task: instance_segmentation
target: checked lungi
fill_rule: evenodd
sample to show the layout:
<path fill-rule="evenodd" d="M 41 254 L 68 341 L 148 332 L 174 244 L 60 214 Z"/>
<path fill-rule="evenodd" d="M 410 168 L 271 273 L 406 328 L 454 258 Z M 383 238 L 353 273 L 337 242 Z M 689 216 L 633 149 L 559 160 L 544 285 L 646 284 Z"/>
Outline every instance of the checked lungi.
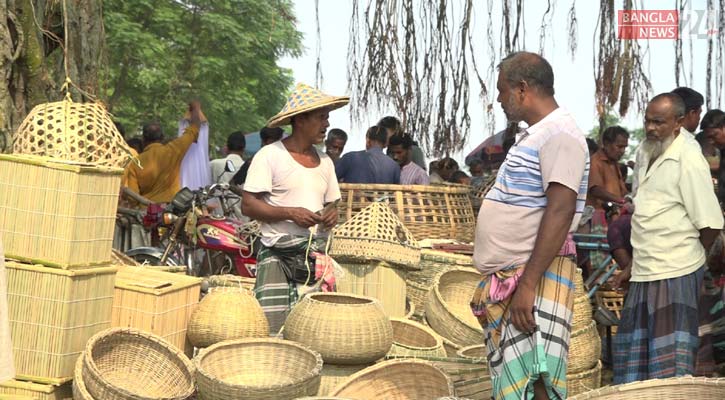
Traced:
<path fill-rule="evenodd" d="M 534 333 L 520 332 L 511 323 L 508 309 L 511 297 L 498 301 L 492 300 L 490 290 L 492 279 L 505 280 L 515 275 L 523 266 L 519 266 L 484 277 L 475 292 L 472 307 L 484 330 L 488 354 L 489 367 L 493 385 L 492 395 L 496 399 L 534 399 L 534 383 L 541 378 L 546 387 L 550 399 L 565 399 L 567 395 L 566 380 L 567 362 L 575 287 L 572 281 L 577 267 L 571 257 L 557 256 L 543 275 L 536 288 L 534 319 L 538 328 Z"/>

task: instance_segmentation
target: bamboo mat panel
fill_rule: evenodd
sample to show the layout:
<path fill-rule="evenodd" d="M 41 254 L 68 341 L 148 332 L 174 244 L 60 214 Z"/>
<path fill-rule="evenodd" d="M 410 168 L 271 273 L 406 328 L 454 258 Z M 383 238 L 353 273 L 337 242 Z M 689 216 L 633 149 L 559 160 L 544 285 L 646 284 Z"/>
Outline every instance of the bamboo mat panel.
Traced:
<path fill-rule="evenodd" d="M 344 293 L 349 293 L 376 298 L 380 301 L 387 316 L 404 318 L 407 313 L 406 306 L 406 295 L 405 272 L 398 268 L 394 268 L 383 262 L 373 262 L 360 264 L 344 263 L 339 264 L 344 272 L 343 276 L 336 278 L 336 284 L 337 292 Z"/>
<path fill-rule="evenodd" d="M 59 386 L 16 380 L 11 380 L 6 382 L 0 383 L 0 400 L 68 400 L 73 399 L 71 381 Z"/>

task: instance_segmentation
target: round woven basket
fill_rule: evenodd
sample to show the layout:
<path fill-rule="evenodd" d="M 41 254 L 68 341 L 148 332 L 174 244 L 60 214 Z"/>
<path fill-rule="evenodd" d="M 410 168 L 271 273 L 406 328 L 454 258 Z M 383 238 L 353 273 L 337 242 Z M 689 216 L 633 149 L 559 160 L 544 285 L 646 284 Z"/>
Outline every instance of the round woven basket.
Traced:
<path fill-rule="evenodd" d="M 322 396 L 328 395 L 330 393 L 341 383 L 345 381 L 354 374 L 374 364 L 369 364 L 353 365 L 340 365 L 324 363 L 320 375 L 320 384 L 317 395 Z"/>
<path fill-rule="evenodd" d="M 87 342 L 83 359 L 82 377 L 88 392 L 93 398 L 107 400 L 153 400 L 158 399 L 179 400 L 188 398 L 194 391 L 193 366 L 183 353 L 160 337 L 134 329 L 122 328 L 111 328 L 98 333 Z"/>
<path fill-rule="evenodd" d="M 440 337 L 443 341 L 443 347 L 446 353 L 447 357 L 449 357 L 453 358 L 458 357 L 458 352 L 462 347 L 452 342 L 446 338 L 444 337 Z"/>
<path fill-rule="evenodd" d="M 416 312 L 416 307 L 414 303 L 410 301 L 406 298 L 406 314 L 404 318 L 407 319 L 412 319 Z"/>
<path fill-rule="evenodd" d="M 589 370 L 596 365 L 601 355 L 601 341 L 596 328 L 596 322 L 591 320 L 589 325 L 576 331 L 572 332 L 569 347 L 568 362 L 567 373 L 576 373 Z"/>
<path fill-rule="evenodd" d="M 581 394 L 575 397 L 570 397 L 571 400 L 627 400 L 631 399 L 642 400 L 681 399 L 714 400 L 720 400 L 725 399 L 725 378 L 708 378 L 687 376 L 634 382 L 626 384 L 606 387 Z"/>
<path fill-rule="evenodd" d="M 416 322 L 404 319 L 391 318 L 391 322 L 393 329 L 393 344 L 388 354 L 390 356 L 407 356 L 430 357 L 446 357 L 446 352 L 444 348 L 442 339 L 429 328 Z"/>
<path fill-rule="evenodd" d="M 429 324 L 434 331 L 460 346 L 469 346 L 483 343 L 483 331 L 478 321 L 470 309 L 470 302 L 480 279 L 480 274 L 469 269 L 455 269 L 438 274 L 434 284 L 428 295 L 425 311 L 426 318 Z"/>
<path fill-rule="evenodd" d="M 213 345 L 201 351 L 194 360 L 199 398 L 205 400 L 226 400 L 230 399 L 245 400 L 263 400 L 294 399 L 299 397 L 316 395 L 320 384 L 320 373 L 323 361 L 319 354 L 304 346 L 294 342 L 277 339 L 251 339 L 227 340 Z"/>
<path fill-rule="evenodd" d="M 90 394 L 87 390 L 83 378 L 82 374 L 83 366 L 83 353 L 78 358 L 75 365 L 73 381 L 72 385 L 73 399 L 76 400 L 95 400 Z"/>
<path fill-rule="evenodd" d="M 568 398 L 591 390 L 598 389 L 601 385 L 601 379 L 602 365 L 600 360 L 594 367 L 588 370 L 579 373 L 569 374 L 566 375 L 567 383 L 567 394 Z"/>
<path fill-rule="evenodd" d="M 578 267 L 574 275 L 574 283 L 575 289 L 574 294 L 575 298 L 578 298 L 582 296 L 587 295 L 587 292 L 585 288 L 583 279 L 582 270 Z"/>
<path fill-rule="evenodd" d="M 363 370 L 353 375 L 334 390 L 330 396 L 349 397 L 355 399 L 375 399 L 398 400 L 425 399 L 454 395 L 452 381 L 443 371 L 428 362 L 409 359 L 385 361 Z"/>
<path fill-rule="evenodd" d="M 576 297 L 574 301 L 573 308 L 573 314 L 571 326 L 573 331 L 586 327 L 591 323 L 593 314 L 592 310 L 592 306 L 590 302 L 589 298 L 585 293 L 585 295 Z"/>
<path fill-rule="evenodd" d="M 454 239 L 465 242 L 472 242 L 475 230 L 476 218 L 474 214 L 469 196 L 471 190 L 470 186 L 458 185 L 434 185 L 430 186 L 412 185 L 394 185 L 350 184 L 340 183 L 341 199 L 338 206 L 340 223 L 346 221 L 370 204 L 378 199 L 386 197 L 392 210 L 416 238 Z"/>
<path fill-rule="evenodd" d="M 212 291 L 218 289 L 216 288 L 231 287 L 242 288 L 247 290 L 252 291 L 254 287 L 256 282 L 256 278 L 252 278 L 244 277 L 236 275 L 228 274 L 222 275 L 215 275 L 209 276 L 208 280 L 209 286 Z"/>
<path fill-rule="evenodd" d="M 292 340 L 306 345 L 319 352 L 326 363 L 348 365 L 363 364 L 373 362 L 385 356 L 391 347 L 393 336 L 392 326 L 379 301 L 368 297 L 339 293 L 313 293 L 305 296 L 292 310 L 286 320 L 283 332 L 285 339 Z"/>
<path fill-rule="evenodd" d="M 258 337 L 269 337 L 269 327 L 268 322 L 259 303 L 250 291 L 241 288 L 227 287 L 217 287 L 203 298 L 192 314 L 188 326 L 187 335 L 190 342 L 197 348 L 203 348 L 225 340 Z"/>
<path fill-rule="evenodd" d="M 487 347 L 483 344 L 479 344 L 481 345 L 468 346 L 461 349 L 457 351 L 457 356 L 465 359 L 469 359 L 475 361 L 486 361 L 487 357 Z"/>
<path fill-rule="evenodd" d="M 421 284 L 406 279 L 406 293 L 407 297 L 412 304 L 415 308 L 416 315 L 422 318 L 425 312 L 425 304 L 427 300 L 428 292 L 428 288 Z"/>

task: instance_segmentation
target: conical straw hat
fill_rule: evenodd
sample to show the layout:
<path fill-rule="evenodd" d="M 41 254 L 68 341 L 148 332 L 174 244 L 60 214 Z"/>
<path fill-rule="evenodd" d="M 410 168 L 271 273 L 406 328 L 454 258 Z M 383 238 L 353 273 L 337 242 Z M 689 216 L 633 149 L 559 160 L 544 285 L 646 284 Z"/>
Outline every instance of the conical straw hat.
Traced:
<path fill-rule="evenodd" d="M 341 107 L 349 103 L 349 97 L 345 96 L 337 97 L 326 94 L 317 89 L 303 83 L 298 83 L 294 90 L 289 96 L 286 104 L 282 110 L 268 121 L 267 126 L 273 128 L 289 124 L 291 117 L 303 113 L 322 108 L 329 108 L 330 111 Z"/>
<path fill-rule="evenodd" d="M 333 238 L 330 253 L 335 258 L 345 259 L 385 261 L 391 263 L 417 269 L 420 261 L 420 247 L 417 241 L 386 203 L 379 202 L 373 203 L 333 230 Z"/>

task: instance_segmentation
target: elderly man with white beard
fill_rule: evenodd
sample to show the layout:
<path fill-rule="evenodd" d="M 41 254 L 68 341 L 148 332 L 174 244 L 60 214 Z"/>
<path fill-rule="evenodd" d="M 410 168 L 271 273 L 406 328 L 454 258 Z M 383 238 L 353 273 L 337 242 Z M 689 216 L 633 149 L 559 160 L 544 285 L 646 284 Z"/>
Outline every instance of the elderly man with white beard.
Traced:
<path fill-rule="evenodd" d="M 635 211 L 632 217 L 632 229 L 633 261 L 617 280 L 631 282 L 614 345 L 614 383 L 619 384 L 633 381 L 693 374 L 698 344 L 698 302 L 705 269 L 706 254 L 723 225 L 723 217 L 713 190 L 708 165 L 697 143 L 680 132 L 685 113 L 684 101 L 677 94 L 665 93 L 652 98 L 647 107 L 645 117 L 646 140 L 641 147 L 643 162 L 638 171 L 640 185 L 634 200 Z"/>

